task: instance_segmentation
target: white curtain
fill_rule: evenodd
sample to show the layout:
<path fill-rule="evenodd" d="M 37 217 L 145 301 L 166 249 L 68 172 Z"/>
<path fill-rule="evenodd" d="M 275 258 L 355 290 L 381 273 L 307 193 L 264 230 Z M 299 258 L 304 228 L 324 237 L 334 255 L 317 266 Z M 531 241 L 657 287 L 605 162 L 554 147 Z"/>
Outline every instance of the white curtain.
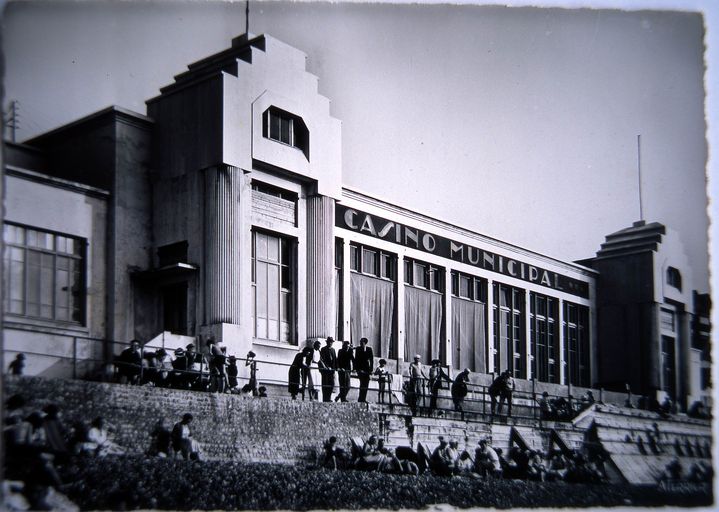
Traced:
<path fill-rule="evenodd" d="M 359 340 L 363 337 L 368 338 L 368 344 L 373 350 L 374 356 L 388 358 L 391 343 L 394 307 L 394 283 L 356 273 L 351 273 L 351 314 L 350 318 L 351 332 L 351 341 L 355 346 L 359 346 Z"/>
<path fill-rule="evenodd" d="M 468 368 L 475 372 L 486 372 L 486 366 L 485 308 L 484 304 L 456 298 L 452 298 L 452 327 L 453 367 L 457 369 Z"/>
<path fill-rule="evenodd" d="M 342 308 L 341 299 L 341 269 L 335 269 L 333 277 L 334 281 L 334 306 L 335 310 L 334 313 L 335 325 L 334 334 L 335 340 L 341 340 L 340 332 Z"/>
<path fill-rule="evenodd" d="M 411 361 L 415 354 L 420 354 L 423 364 L 428 364 L 431 359 L 440 358 L 440 345 L 443 310 L 443 295 L 405 285 L 405 360 Z"/>

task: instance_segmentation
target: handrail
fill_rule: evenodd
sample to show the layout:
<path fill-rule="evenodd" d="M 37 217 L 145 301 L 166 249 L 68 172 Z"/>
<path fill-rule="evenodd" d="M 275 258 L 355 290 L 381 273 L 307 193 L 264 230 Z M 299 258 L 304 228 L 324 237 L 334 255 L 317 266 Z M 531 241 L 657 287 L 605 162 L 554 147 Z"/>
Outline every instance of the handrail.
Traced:
<path fill-rule="evenodd" d="M 164 348 L 164 339 L 161 345 L 148 343 L 140 347 L 143 353 L 143 364 L 136 365 L 118 360 L 115 345 L 127 346 L 127 342 L 119 342 L 90 337 L 61 335 L 72 339 L 72 355 L 51 354 L 34 351 L 23 351 L 26 355 L 54 358 L 60 360 L 72 360 L 72 379 L 92 380 L 114 378 L 121 372 L 120 368 L 136 369 L 139 374 L 138 380 L 143 383 L 148 382 L 147 372 L 151 370 L 171 374 L 176 381 L 178 376 L 189 375 L 197 376 L 201 383 L 210 381 L 211 370 L 208 355 L 198 351 L 202 357 L 200 370 L 184 370 L 173 368 L 154 368 L 145 363 L 146 357 L 153 350 Z M 467 396 L 463 398 L 462 411 L 457 411 L 466 421 L 472 421 L 476 415 L 495 417 L 487 409 L 487 403 L 491 403 L 488 385 L 469 382 Z M 429 379 L 420 378 L 421 393 L 418 397 L 414 413 L 420 416 L 429 416 L 454 411 L 451 395 L 445 387 L 437 393 L 437 406 L 430 409 L 429 404 L 432 395 L 428 385 Z M 512 417 L 543 421 L 539 407 L 534 382 L 531 391 L 514 390 L 512 394 Z M 79 357 L 78 344 L 86 341 L 101 342 L 112 347 L 113 360 L 94 357 Z M 268 377 L 259 379 L 262 383 L 277 386 L 288 386 L 289 378 L 277 378 L 278 370 L 268 372 Z M 259 372 L 264 367 L 288 370 L 293 364 L 282 362 L 255 360 Z M 549 395 L 550 399 L 563 398 L 569 402 L 570 416 L 560 420 L 570 420 L 583 409 L 576 406 L 570 395 Z M 239 381 L 245 382 L 250 379 L 239 368 L 245 368 L 246 358 L 236 357 L 239 373 L 237 377 Z M 388 404 L 393 405 L 397 390 L 388 385 L 385 392 L 389 396 Z M 369 389 L 370 396 L 378 394 L 378 387 L 374 386 Z M 410 377 L 402 375 L 402 384 L 409 386 Z M 18 353 L 21 351 L 5 348 L 4 353 Z M 406 405 L 407 394 L 403 385 L 404 394 L 402 405 Z M 356 390 L 360 387 L 350 383 L 350 390 Z M 353 370 L 350 375 L 357 379 L 357 372 Z M 322 385 L 318 384 L 315 388 L 320 392 Z M 168 354 L 172 359 L 172 351 L 168 350 Z M 335 381 L 334 390 L 339 386 Z M 86 369 L 84 373 L 79 370 Z"/>

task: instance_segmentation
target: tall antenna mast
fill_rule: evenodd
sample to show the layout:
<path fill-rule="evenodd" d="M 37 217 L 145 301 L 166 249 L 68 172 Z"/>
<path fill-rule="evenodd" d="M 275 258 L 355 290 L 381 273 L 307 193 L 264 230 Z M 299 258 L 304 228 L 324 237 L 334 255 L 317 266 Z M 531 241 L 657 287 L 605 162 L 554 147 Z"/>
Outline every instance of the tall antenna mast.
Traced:
<path fill-rule="evenodd" d="M 642 192 L 641 169 L 641 137 L 640 133 L 637 137 L 637 159 L 638 181 L 639 205 L 640 221 L 644 220 L 643 212 L 642 199 Z"/>
<path fill-rule="evenodd" d="M 246 7 L 245 12 L 246 16 L 245 33 L 249 35 L 249 0 L 246 0 Z"/>

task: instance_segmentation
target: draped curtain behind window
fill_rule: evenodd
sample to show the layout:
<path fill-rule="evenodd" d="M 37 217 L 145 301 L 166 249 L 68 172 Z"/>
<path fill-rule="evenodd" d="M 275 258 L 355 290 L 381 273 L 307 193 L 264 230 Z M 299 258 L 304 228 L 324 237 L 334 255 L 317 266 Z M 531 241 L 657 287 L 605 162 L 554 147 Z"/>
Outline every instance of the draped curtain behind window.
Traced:
<path fill-rule="evenodd" d="M 405 285 L 405 360 L 411 361 L 415 354 L 421 354 L 423 363 L 428 364 L 432 359 L 440 357 L 440 350 L 441 328 L 443 309 L 442 305 L 443 295 Z"/>
<path fill-rule="evenodd" d="M 335 340 L 340 340 L 343 338 L 340 336 L 341 330 L 341 324 L 342 320 L 341 315 L 342 311 L 341 296 L 341 269 L 335 269 L 333 277 L 334 281 L 334 313 L 335 325 L 334 334 Z"/>
<path fill-rule="evenodd" d="M 363 337 L 367 338 L 375 356 L 388 358 L 391 343 L 394 305 L 394 283 L 387 281 L 355 273 L 351 273 L 351 341 L 355 346 L 359 346 L 359 340 Z"/>
<path fill-rule="evenodd" d="M 486 372 L 485 312 L 485 304 L 456 298 L 452 298 L 452 343 L 454 352 L 452 360 L 454 368 L 459 369 L 468 368 L 475 372 Z"/>

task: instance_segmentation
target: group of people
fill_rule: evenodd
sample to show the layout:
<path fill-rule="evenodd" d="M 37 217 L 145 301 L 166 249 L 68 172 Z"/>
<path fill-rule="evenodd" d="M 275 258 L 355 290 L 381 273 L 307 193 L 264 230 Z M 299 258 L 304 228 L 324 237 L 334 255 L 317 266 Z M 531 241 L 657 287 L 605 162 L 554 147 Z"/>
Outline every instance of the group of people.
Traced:
<path fill-rule="evenodd" d="M 170 353 L 163 348 L 155 350 L 144 350 L 139 340 L 132 340 L 129 347 L 123 350 L 115 360 L 114 364 L 120 382 L 139 385 L 147 384 L 156 386 L 219 392 L 223 393 L 240 392 L 250 393 L 254 396 L 266 396 L 266 387 L 258 386 L 256 354 L 251 351 L 246 355 L 245 366 L 249 368 L 250 379 L 245 386 L 239 388 L 239 376 L 238 360 L 235 356 L 227 354 L 227 348 L 210 336 L 206 340 L 207 354 L 200 353 L 192 342 L 184 348 L 179 347 Z"/>
<path fill-rule="evenodd" d="M 374 378 L 378 384 L 378 403 L 392 403 L 393 396 L 391 388 L 393 375 L 389 370 L 386 359 L 379 359 L 377 367 L 374 363 L 374 355 L 367 338 L 361 338 L 359 347 L 355 347 L 348 341 L 343 341 L 340 349 L 335 351 L 333 338 L 328 336 L 323 347 L 319 340 L 298 352 L 295 356 L 288 372 L 288 391 L 293 399 L 308 396 L 310 400 L 319 400 L 321 391 L 321 400 L 327 402 L 332 401 L 333 391 L 338 380 L 339 390 L 333 401 L 347 402 L 351 384 L 351 377 L 354 371 L 359 381 L 358 402 L 367 402 L 367 395 L 370 381 Z M 466 369 L 458 374 L 454 379 L 450 379 L 443 370 L 439 359 L 432 360 L 428 378 L 421 362 L 421 356 L 416 354 L 408 369 L 409 379 L 403 387 L 405 401 L 416 415 L 425 394 L 425 384 L 430 390 L 430 409 L 436 409 L 439 390 L 443 387 L 443 382 L 447 382 L 450 388 L 455 410 L 462 411 L 462 404 L 468 393 L 468 387 L 470 370 Z"/>
<path fill-rule="evenodd" d="M 421 356 L 417 353 L 409 367 L 409 381 L 404 385 L 405 402 L 409 405 L 413 415 L 417 414 L 421 402 L 426 395 L 426 391 L 428 387 L 430 396 L 429 411 L 434 411 L 437 407 L 439 391 L 444 388 L 445 381 L 449 387 L 455 411 L 463 412 L 463 402 L 469 391 L 469 379 L 470 371 L 467 367 L 452 380 L 444 371 L 439 359 L 432 359 L 428 377 L 425 373 L 421 361 Z"/>
<path fill-rule="evenodd" d="M 380 386 L 379 400 L 383 401 L 391 376 L 386 367 L 386 360 L 380 359 L 378 368 L 374 368 L 374 355 L 367 338 L 361 338 L 359 347 L 353 347 L 349 341 L 343 341 L 341 350 L 335 351 L 333 337 L 327 337 L 324 348 L 319 341 L 315 341 L 311 347 L 306 347 L 295 355 L 288 373 L 288 391 L 294 400 L 299 394 L 304 399 L 306 393 L 310 400 L 319 400 L 319 391 L 322 391 L 322 401 L 327 402 L 331 401 L 335 382 L 335 373 L 339 381 L 339 391 L 334 401 L 346 402 L 350 388 L 351 372 L 356 372 L 359 382 L 359 402 L 366 402 L 369 383 L 373 375 L 376 375 Z"/>
<path fill-rule="evenodd" d="M 713 482 L 714 471 L 711 464 L 705 461 L 701 460 L 694 461 L 686 471 L 678 457 L 675 457 L 667 463 L 659 479 L 659 484 L 676 484 L 685 482 L 701 484 Z"/>
<path fill-rule="evenodd" d="M 551 420 L 568 421 L 574 418 L 576 414 L 585 410 L 595 403 L 595 399 L 591 390 L 587 390 L 577 402 L 570 394 L 567 398 L 561 396 L 550 398 L 548 392 L 544 391 L 541 397 L 537 399 L 541 420 Z"/>
<path fill-rule="evenodd" d="M 200 445 L 193 436 L 190 426 L 194 419 L 192 413 L 185 413 L 180 420 L 171 429 L 167 420 L 163 417 L 158 420 L 151 432 L 151 444 L 147 454 L 153 456 L 169 458 L 180 456 L 185 460 L 201 460 L 201 450 Z"/>
<path fill-rule="evenodd" d="M 67 484 L 62 481 L 56 467 L 57 463 L 65 463 L 73 455 L 102 457 L 108 455 L 124 454 L 126 450 L 112 440 L 112 427 L 101 417 L 96 417 L 89 425 L 79 422 L 69 428 L 63 422 L 60 408 L 51 402 L 40 409 L 28 410 L 26 402 L 22 395 L 16 394 L 8 398 L 5 405 L 4 431 L 5 453 L 5 469 L 7 478 L 24 482 L 24 494 L 32 509 L 47 509 L 49 497 L 64 489 Z"/>
<path fill-rule="evenodd" d="M 480 440 L 473 454 L 465 449 L 460 449 L 458 441 L 438 437 L 439 443 L 431 453 L 420 443 L 416 451 L 408 447 L 399 447 L 394 452 L 386 447 L 383 440 L 372 434 L 363 445 L 359 446 L 353 439 L 350 451 L 338 446 L 336 436 L 330 437 L 323 445 L 323 466 L 331 468 L 348 468 L 410 474 L 430 471 L 438 475 L 451 476 L 461 474 L 485 479 L 500 478 L 545 481 L 564 481 L 581 483 L 602 482 L 608 480 L 604 465 L 606 458 L 601 452 L 583 454 L 576 450 L 551 450 L 546 456 L 541 451 L 517 445 L 513 446 L 505 458 L 502 448 L 494 448 L 487 439 Z"/>

